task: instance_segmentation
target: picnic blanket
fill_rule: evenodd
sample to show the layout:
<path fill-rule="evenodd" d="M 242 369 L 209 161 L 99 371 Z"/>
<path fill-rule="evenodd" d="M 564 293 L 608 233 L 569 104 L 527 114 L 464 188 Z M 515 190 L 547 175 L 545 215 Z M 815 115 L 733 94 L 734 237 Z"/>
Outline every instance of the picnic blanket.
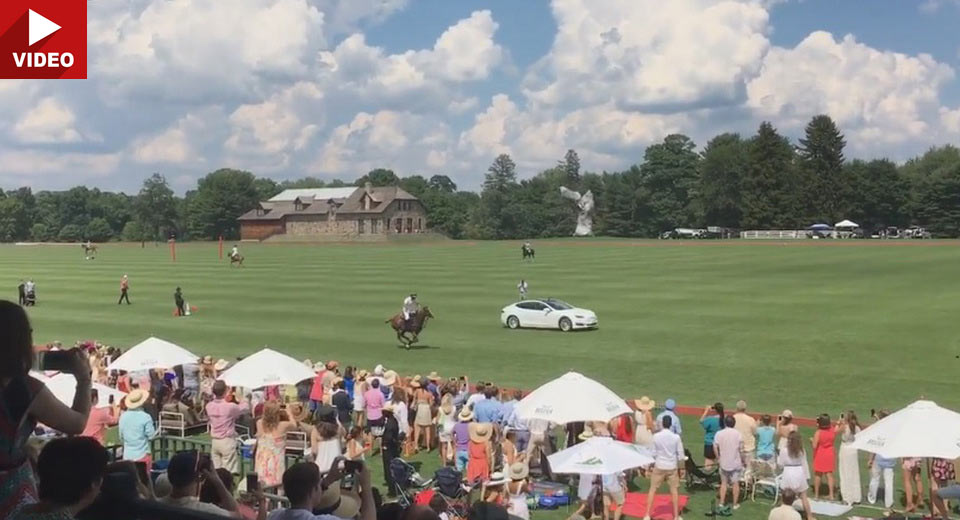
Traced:
<path fill-rule="evenodd" d="M 627 492 L 623 509 L 623 514 L 629 516 L 639 518 L 643 518 L 647 510 L 646 506 L 647 502 L 647 493 Z M 654 498 L 653 508 L 650 514 L 651 518 L 659 520 L 674 520 L 671 496 L 668 494 L 657 494 Z M 680 494 L 678 500 L 681 511 L 684 509 L 690 497 Z"/>

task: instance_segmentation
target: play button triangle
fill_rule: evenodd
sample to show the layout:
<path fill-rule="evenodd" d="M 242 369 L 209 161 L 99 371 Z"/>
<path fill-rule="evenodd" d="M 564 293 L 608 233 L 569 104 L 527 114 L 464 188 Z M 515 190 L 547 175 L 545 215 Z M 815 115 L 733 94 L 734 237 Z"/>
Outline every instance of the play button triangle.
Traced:
<path fill-rule="evenodd" d="M 28 10 L 29 34 L 29 41 L 28 45 L 31 46 L 55 32 L 62 27 L 34 11 L 30 9 Z"/>

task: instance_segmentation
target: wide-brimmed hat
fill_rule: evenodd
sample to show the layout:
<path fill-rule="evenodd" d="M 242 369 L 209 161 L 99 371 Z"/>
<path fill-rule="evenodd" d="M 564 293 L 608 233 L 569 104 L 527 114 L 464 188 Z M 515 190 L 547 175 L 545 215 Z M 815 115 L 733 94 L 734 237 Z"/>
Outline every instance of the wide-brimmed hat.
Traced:
<path fill-rule="evenodd" d="M 653 409 L 656 405 L 655 401 L 651 400 L 648 396 L 644 396 L 640 399 L 634 400 L 634 404 L 637 409 L 641 411 L 648 411 Z"/>
<path fill-rule="evenodd" d="M 787 409 L 780 414 L 782 417 L 789 418 L 793 418 L 793 413 L 791 410 Z"/>
<path fill-rule="evenodd" d="M 383 383 L 388 386 L 392 386 L 396 383 L 398 375 L 395 371 L 391 370 L 387 370 L 383 376 Z"/>
<path fill-rule="evenodd" d="M 422 385 L 421 380 L 422 382 L 422 376 L 418 374 L 413 377 L 409 382 L 409 386 L 413 388 L 420 388 Z"/>
<path fill-rule="evenodd" d="M 516 462 L 509 467 L 509 478 L 514 481 L 526 479 L 529 474 L 529 469 L 528 465 L 522 462 Z"/>
<path fill-rule="evenodd" d="M 381 364 L 377 364 L 373 371 L 373 375 L 382 376 L 384 373 L 385 369 L 383 365 Z"/>
<path fill-rule="evenodd" d="M 468 430 L 469 437 L 471 441 L 479 443 L 488 441 L 492 437 L 493 429 L 491 423 L 470 423 Z"/>
<path fill-rule="evenodd" d="M 503 472 L 497 471 L 490 474 L 489 480 L 484 483 L 487 487 L 494 486 L 502 485 L 506 484 L 507 480 Z"/>
<path fill-rule="evenodd" d="M 356 378 L 359 379 L 365 378 L 369 376 L 369 372 L 364 369 L 360 369 L 356 374 Z"/>
<path fill-rule="evenodd" d="M 468 422 L 473 420 L 474 416 L 473 412 L 470 408 L 465 406 L 458 415 L 458 420 L 462 422 Z"/>
<path fill-rule="evenodd" d="M 441 380 L 441 378 L 437 372 L 436 371 L 432 371 L 428 374 L 427 378 L 428 380 L 436 382 Z"/>
<path fill-rule="evenodd" d="M 214 365 L 214 369 L 218 371 L 220 371 L 224 370 L 229 366 L 229 362 L 224 359 L 219 359 Z"/>
<path fill-rule="evenodd" d="M 450 394 L 444 394 L 441 400 L 440 409 L 443 414 L 448 414 L 452 413 L 454 409 L 452 395 Z"/>
<path fill-rule="evenodd" d="M 145 404 L 149 397 L 149 393 L 147 391 L 140 389 L 134 389 L 125 396 L 124 401 L 126 408 L 130 410 L 139 408 Z"/>
<path fill-rule="evenodd" d="M 331 515 L 338 518 L 345 519 L 350 519 L 356 517 L 360 510 L 360 505 L 358 501 L 351 496 L 343 495 L 341 493 L 339 484 L 328 488 L 324 491 L 315 509 L 321 510 L 327 515 Z"/>
<path fill-rule="evenodd" d="M 594 437 L 594 433 L 591 430 L 587 430 L 578 435 L 578 439 L 584 441 Z"/>

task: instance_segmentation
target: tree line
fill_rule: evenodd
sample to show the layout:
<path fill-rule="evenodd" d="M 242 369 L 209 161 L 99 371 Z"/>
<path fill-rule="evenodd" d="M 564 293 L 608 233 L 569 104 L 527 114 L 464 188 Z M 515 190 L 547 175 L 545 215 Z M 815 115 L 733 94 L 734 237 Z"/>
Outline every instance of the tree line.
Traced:
<path fill-rule="evenodd" d="M 576 207 L 558 194 L 560 186 L 595 194 L 594 231 L 601 236 L 654 237 L 670 228 L 715 226 L 738 229 L 803 229 L 815 223 L 832 224 L 842 219 L 852 219 L 868 232 L 891 226 L 923 225 L 937 237 L 960 237 L 960 149 L 950 145 L 936 147 L 900 165 L 888 159 L 846 160 L 844 136 L 830 116 L 818 115 L 807 124 L 803 138 L 794 144 L 767 121 L 749 138 L 730 132 L 713 137 L 698 153 L 696 143 L 686 135 L 674 134 L 647 148 L 641 162 L 622 172 L 582 172 L 578 154 L 572 149 L 552 167 L 528 179 L 518 180 L 514 161 L 506 154 L 498 156 L 487 169 L 480 193 L 462 190 L 446 175 L 400 177 L 388 169 L 375 169 L 353 182 L 307 178 L 280 182 L 240 170 L 220 169 L 200 178 L 196 188 L 179 198 L 160 174 L 152 174 L 135 196 L 79 186 L 65 191 L 33 191 L 28 187 L 0 193 L 0 241 L 161 240 L 168 238 L 208 240 L 239 237 L 238 217 L 284 189 L 376 185 L 401 187 L 423 201 L 430 228 L 453 238 L 512 239 L 571 235 L 576 223 Z"/>

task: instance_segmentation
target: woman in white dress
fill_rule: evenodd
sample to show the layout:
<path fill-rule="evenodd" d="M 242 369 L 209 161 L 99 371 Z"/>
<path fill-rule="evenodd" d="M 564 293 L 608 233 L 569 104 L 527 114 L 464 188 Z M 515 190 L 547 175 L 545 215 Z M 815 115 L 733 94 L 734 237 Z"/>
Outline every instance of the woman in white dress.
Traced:
<path fill-rule="evenodd" d="M 527 500 L 527 484 L 528 468 L 526 463 L 522 462 L 516 462 L 509 467 L 509 475 L 510 481 L 507 485 L 507 509 L 510 515 L 525 520 L 530 520 L 530 515 Z"/>
<path fill-rule="evenodd" d="M 438 425 L 439 452 L 442 464 L 446 464 L 454 459 L 453 433 L 453 428 L 456 424 L 455 408 L 453 405 L 453 396 L 449 393 L 444 393 L 441 402 L 439 412 L 435 419 Z"/>
<path fill-rule="evenodd" d="M 784 447 L 780 449 L 777 464 L 783 468 L 780 486 L 781 490 L 790 489 L 801 498 L 807 520 L 813 520 L 811 508 L 807 493 L 809 476 L 810 474 L 806 455 L 802 446 L 802 440 L 798 432 L 793 431 L 788 436 Z"/>
<path fill-rule="evenodd" d="M 364 393 L 370 389 L 366 380 L 367 374 L 366 370 L 360 370 L 357 375 L 357 378 L 354 389 L 353 408 L 354 410 L 353 425 L 362 427 L 366 427 L 365 404 L 365 400 Z"/>
<path fill-rule="evenodd" d="M 848 411 L 836 425 L 836 431 L 841 439 L 839 454 L 839 465 L 840 491 L 843 502 L 849 505 L 860 503 L 862 499 L 862 493 L 858 450 L 853 447 L 854 438 L 861 430 L 856 415 L 853 411 Z"/>
<path fill-rule="evenodd" d="M 320 422 L 311 434 L 311 444 L 314 457 L 314 461 L 317 465 L 321 474 L 328 472 L 335 459 L 341 455 L 343 451 L 340 443 L 338 425 L 326 422 Z"/>

